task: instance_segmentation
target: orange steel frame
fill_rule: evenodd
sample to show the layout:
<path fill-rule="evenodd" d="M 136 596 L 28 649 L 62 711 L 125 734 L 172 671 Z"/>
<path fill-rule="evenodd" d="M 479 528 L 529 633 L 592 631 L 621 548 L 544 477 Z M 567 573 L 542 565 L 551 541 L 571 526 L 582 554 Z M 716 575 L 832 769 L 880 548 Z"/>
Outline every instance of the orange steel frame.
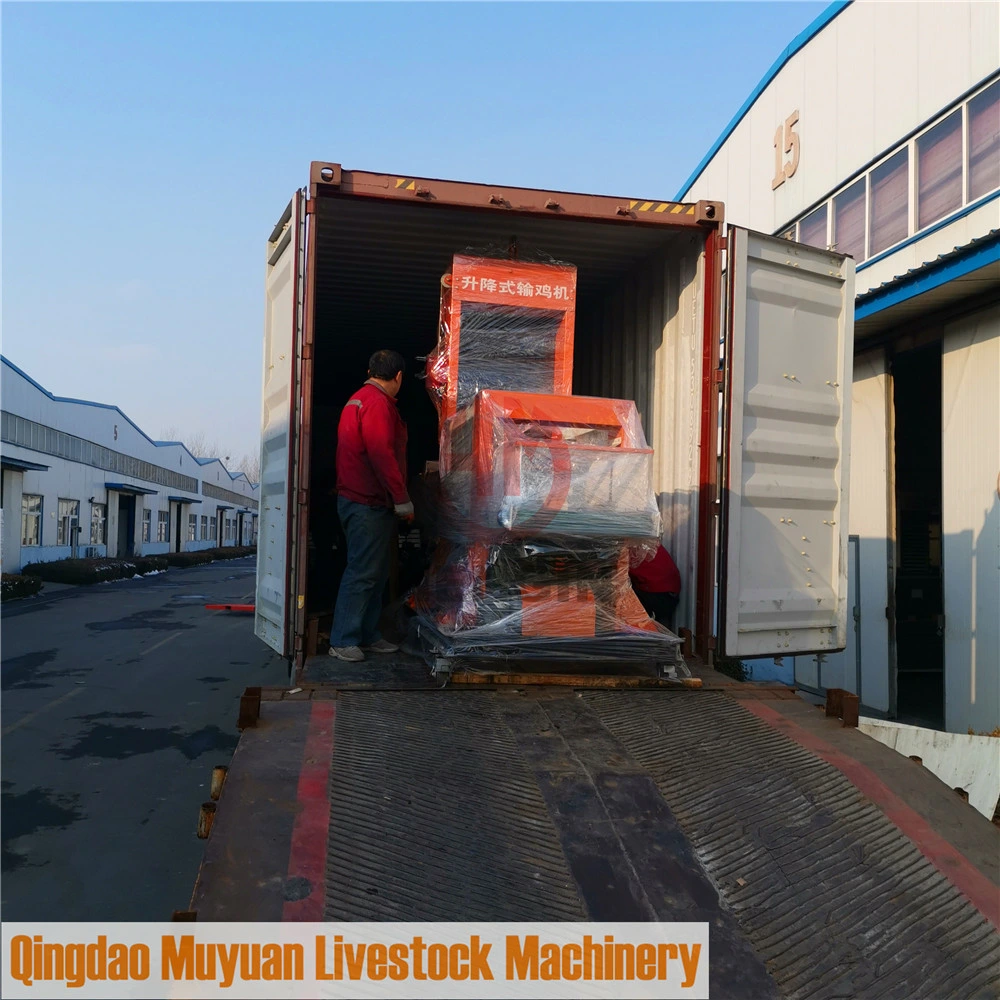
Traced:
<path fill-rule="evenodd" d="M 552 393 L 564 396 L 571 395 L 572 386 L 576 291 L 576 270 L 573 266 L 529 263 L 463 256 L 454 257 L 451 273 L 444 278 L 441 311 L 449 333 L 447 345 L 447 367 L 440 415 L 441 425 L 456 412 L 460 358 L 462 306 L 465 302 L 532 309 L 562 313 L 555 337 Z M 556 298 L 557 289 L 564 293 Z"/>
<path fill-rule="evenodd" d="M 582 427 L 609 427 L 625 433 L 617 401 L 591 397 L 577 397 L 564 395 L 524 393 L 509 391 L 488 390 L 477 395 L 474 408 L 473 448 L 478 497 L 489 491 L 492 482 L 493 462 L 497 444 L 491 414 L 500 411 L 504 419 L 512 422 Z M 542 439 L 531 443 L 520 442 L 520 446 L 543 447 L 559 451 L 553 455 L 554 494 L 547 506 L 557 508 L 568 492 L 571 467 L 569 461 L 570 448 L 574 451 L 590 451 L 607 449 L 589 445 L 562 443 L 554 439 Z M 502 453 L 506 459 L 508 448 L 503 446 Z M 622 448 L 623 453 L 637 449 Z"/>
<path fill-rule="evenodd" d="M 625 434 L 619 400 L 498 390 L 487 390 L 477 395 L 470 418 L 474 421 L 471 443 L 477 485 L 473 495 L 473 503 L 488 492 L 492 482 L 493 461 L 496 451 L 492 414 L 500 412 L 505 420 L 545 425 L 612 428 Z M 580 584 L 570 588 L 556 583 L 551 586 L 526 586 L 521 589 L 526 621 L 524 635 L 565 636 L 594 635 L 597 627 L 595 598 L 593 592 Z M 569 444 L 559 447 L 557 440 L 542 440 L 527 445 L 553 450 L 553 489 L 544 506 L 553 513 L 560 508 L 568 493 L 571 470 L 569 458 L 571 451 L 606 451 L 606 447 Z M 614 616 L 638 628 L 651 631 L 655 629 L 630 587 L 616 595 Z M 485 589 L 486 551 L 482 544 L 471 546 L 479 593 Z M 627 581 L 628 552 L 619 558 L 618 574 Z M 653 450 L 622 447 L 614 451 L 651 454 Z M 516 492 L 520 484 L 507 483 L 508 492 Z M 507 447 L 501 449 L 506 463 Z"/>

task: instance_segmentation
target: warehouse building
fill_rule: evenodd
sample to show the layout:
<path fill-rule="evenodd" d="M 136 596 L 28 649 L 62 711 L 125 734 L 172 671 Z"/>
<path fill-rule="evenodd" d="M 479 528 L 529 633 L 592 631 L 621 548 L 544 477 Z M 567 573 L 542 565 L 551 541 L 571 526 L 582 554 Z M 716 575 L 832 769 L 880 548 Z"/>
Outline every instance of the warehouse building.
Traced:
<path fill-rule="evenodd" d="M 801 657 L 783 665 L 807 691 L 840 687 L 860 693 L 864 713 L 956 733 L 992 731 L 1000 725 L 1000 5 L 993 3 L 857 3 L 835 3 L 785 49 L 678 193 L 677 200 L 716 199 L 726 202 L 727 222 L 850 253 L 857 265 L 854 381 L 852 399 L 849 577 L 853 623 L 847 651 L 837 656 Z"/>
<path fill-rule="evenodd" d="M 29 563 L 79 557 L 122 557 L 256 544 L 258 489 L 243 473 L 230 473 L 219 459 L 195 458 L 181 442 L 154 442 L 116 406 L 54 396 L 6 359 L 2 357 L 2 568 L 4 573 L 16 572 Z"/>

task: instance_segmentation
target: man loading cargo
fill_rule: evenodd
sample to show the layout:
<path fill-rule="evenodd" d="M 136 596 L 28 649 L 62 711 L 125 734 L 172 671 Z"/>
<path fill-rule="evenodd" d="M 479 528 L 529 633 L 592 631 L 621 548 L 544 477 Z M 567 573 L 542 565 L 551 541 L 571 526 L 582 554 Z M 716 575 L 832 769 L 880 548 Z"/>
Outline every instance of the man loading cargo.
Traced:
<path fill-rule="evenodd" d="M 404 358 L 395 351 L 379 350 L 369 359 L 368 380 L 346 403 L 339 422 L 336 460 L 338 513 L 347 542 L 346 565 L 338 592 L 330 639 L 330 655 L 352 663 L 365 660 L 365 649 L 381 653 L 395 652 L 399 647 L 381 637 L 378 627 L 384 589 L 389 577 L 390 551 L 397 516 L 412 521 L 414 509 L 406 489 L 406 427 L 397 410 L 397 399 L 405 368 Z"/>
<path fill-rule="evenodd" d="M 660 544 L 653 559 L 633 558 L 630 567 L 630 577 L 634 591 L 648 614 L 659 623 L 672 630 L 674 626 L 674 614 L 678 603 L 681 586 L 680 574 L 670 555 L 664 547 Z"/>

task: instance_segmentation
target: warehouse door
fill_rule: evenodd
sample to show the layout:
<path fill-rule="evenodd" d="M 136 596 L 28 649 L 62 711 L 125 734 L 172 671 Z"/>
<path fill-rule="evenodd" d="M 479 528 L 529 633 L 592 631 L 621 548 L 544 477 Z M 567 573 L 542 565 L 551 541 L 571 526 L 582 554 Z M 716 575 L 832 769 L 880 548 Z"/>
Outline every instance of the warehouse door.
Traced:
<path fill-rule="evenodd" d="M 117 545 L 116 555 L 120 558 L 134 555 L 135 518 L 136 500 L 134 495 L 118 494 Z"/>
<path fill-rule="evenodd" d="M 790 656 L 844 650 L 848 640 L 848 551 L 847 510 L 849 419 L 853 355 L 854 262 L 849 257 L 732 227 L 728 235 L 729 320 L 724 408 L 720 630 L 724 654 L 739 657 Z"/>
<path fill-rule="evenodd" d="M 894 448 L 896 574 L 895 579 L 896 718 L 900 721 L 933 728 L 944 727 L 944 668 L 942 546 L 942 345 L 938 342 L 930 346 L 896 355 L 891 366 L 895 425 Z"/>

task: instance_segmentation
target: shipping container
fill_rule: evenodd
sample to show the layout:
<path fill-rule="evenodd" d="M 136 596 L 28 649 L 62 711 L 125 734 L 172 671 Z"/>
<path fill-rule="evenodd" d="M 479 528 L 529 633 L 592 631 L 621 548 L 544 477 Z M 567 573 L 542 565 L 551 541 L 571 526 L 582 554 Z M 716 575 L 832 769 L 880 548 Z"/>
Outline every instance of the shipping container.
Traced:
<path fill-rule="evenodd" d="M 724 225 L 723 205 L 705 201 L 689 204 L 534 190 L 347 170 L 335 163 L 313 162 L 308 186 L 294 194 L 267 242 L 260 515 L 255 629 L 260 639 L 301 666 L 309 650 L 309 618 L 330 607 L 337 580 L 326 540 L 335 515 L 333 467 L 339 411 L 364 379 L 369 355 L 378 348 L 397 349 L 408 361 L 408 376 L 399 407 L 408 424 L 410 476 L 437 458 L 436 413 L 416 374 L 436 343 L 440 282 L 455 253 L 545 255 L 578 267 L 574 393 L 635 400 L 655 456 L 654 481 L 663 517 L 664 541 L 683 575 L 677 628 L 691 633 L 696 650 L 749 658 L 842 650 L 847 642 L 847 509 L 849 413 L 853 339 L 854 263 L 843 255 Z"/>

